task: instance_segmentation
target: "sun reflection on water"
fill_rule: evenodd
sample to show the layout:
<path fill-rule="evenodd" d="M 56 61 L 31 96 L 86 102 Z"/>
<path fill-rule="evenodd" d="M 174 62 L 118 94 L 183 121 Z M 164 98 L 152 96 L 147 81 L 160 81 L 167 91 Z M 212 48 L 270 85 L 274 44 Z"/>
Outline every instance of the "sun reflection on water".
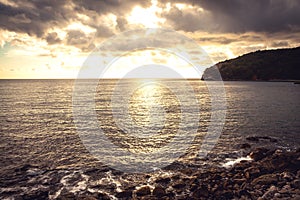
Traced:
<path fill-rule="evenodd" d="M 164 126 L 165 116 L 165 110 L 163 100 L 163 93 L 164 87 L 160 84 L 154 79 L 142 79 L 138 81 L 142 84 L 134 91 L 131 97 L 129 109 L 129 114 L 134 122 L 135 123 L 140 126 L 143 126 L 149 128 L 154 128 L 152 127 L 161 128 Z"/>

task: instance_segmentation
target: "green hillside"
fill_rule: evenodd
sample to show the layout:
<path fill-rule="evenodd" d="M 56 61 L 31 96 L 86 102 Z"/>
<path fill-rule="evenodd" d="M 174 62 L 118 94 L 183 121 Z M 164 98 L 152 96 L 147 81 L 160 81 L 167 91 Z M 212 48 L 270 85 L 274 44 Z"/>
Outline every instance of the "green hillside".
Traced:
<path fill-rule="evenodd" d="M 234 59 L 224 61 L 216 64 L 219 70 L 223 80 L 260 80 L 264 81 L 275 80 L 300 80 L 300 47 L 290 49 L 284 49 L 270 50 L 258 51 L 246 54 L 241 56 Z M 217 80 L 213 72 L 213 67 L 206 69 L 204 73 L 202 78 L 205 80 Z"/>

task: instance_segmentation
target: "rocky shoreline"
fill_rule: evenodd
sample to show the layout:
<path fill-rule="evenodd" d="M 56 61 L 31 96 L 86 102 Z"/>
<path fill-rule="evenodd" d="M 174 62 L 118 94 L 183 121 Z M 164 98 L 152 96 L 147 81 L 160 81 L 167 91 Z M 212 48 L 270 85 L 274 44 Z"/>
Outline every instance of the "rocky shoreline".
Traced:
<path fill-rule="evenodd" d="M 105 167 L 101 168 L 79 169 L 40 169 L 38 166 L 26 165 L 14 170 L 14 175 L 7 174 L 1 176 L 1 183 L 0 199 L 84 199 L 88 200 L 99 199 L 210 199 L 300 199 L 300 149 L 293 151 L 288 151 L 279 149 L 273 150 L 265 148 L 257 148 L 250 151 L 249 155 L 253 160 L 242 161 L 229 168 L 219 167 L 207 169 L 201 169 L 197 166 L 175 163 L 158 172 L 154 172 L 147 174 L 127 174 Z"/>

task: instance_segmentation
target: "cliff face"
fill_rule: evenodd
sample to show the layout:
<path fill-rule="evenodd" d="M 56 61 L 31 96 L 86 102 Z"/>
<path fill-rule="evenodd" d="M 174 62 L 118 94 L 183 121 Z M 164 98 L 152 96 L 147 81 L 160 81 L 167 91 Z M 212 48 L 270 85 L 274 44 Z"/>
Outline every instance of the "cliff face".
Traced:
<path fill-rule="evenodd" d="M 251 53 L 246 54 L 241 56 L 234 59 L 224 61 L 217 64 L 205 70 L 202 78 L 205 80 L 216 80 L 215 74 L 213 68 L 214 67 L 218 67 L 223 80 L 243 80 L 247 81 L 252 80 L 261 80 L 265 81 L 272 80 L 300 80 L 300 47 L 290 49 L 284 49 L 270 50 L 258 51 Z"/>

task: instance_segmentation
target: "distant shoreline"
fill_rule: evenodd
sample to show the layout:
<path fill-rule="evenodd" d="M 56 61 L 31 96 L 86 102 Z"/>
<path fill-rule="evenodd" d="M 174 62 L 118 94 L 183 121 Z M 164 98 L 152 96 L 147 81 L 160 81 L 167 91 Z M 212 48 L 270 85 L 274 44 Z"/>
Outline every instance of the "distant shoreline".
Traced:
<path fill-rule="evenodd" d="M 102 79 L 92 78 L 79 79 L 73 78 L 58 78 L 40 79 L 35 79 L 29 78 L 31 79 L 22 78 L 24 79 L 0 79 L 0 81 L 13 80 L 190 80 L 209 81 L 219 81 L 221 80 L 205 80 L 201 79 L 193 78 L 186 78 L 188 79 L 182 78 L 183 79 L 175 78 L 127 78 L 123 79 L 117 78 L 100 78 Z M 222 80 L 221 81 L 226 82 L 299 82 L 300 84 L 300 80 Z"/>

